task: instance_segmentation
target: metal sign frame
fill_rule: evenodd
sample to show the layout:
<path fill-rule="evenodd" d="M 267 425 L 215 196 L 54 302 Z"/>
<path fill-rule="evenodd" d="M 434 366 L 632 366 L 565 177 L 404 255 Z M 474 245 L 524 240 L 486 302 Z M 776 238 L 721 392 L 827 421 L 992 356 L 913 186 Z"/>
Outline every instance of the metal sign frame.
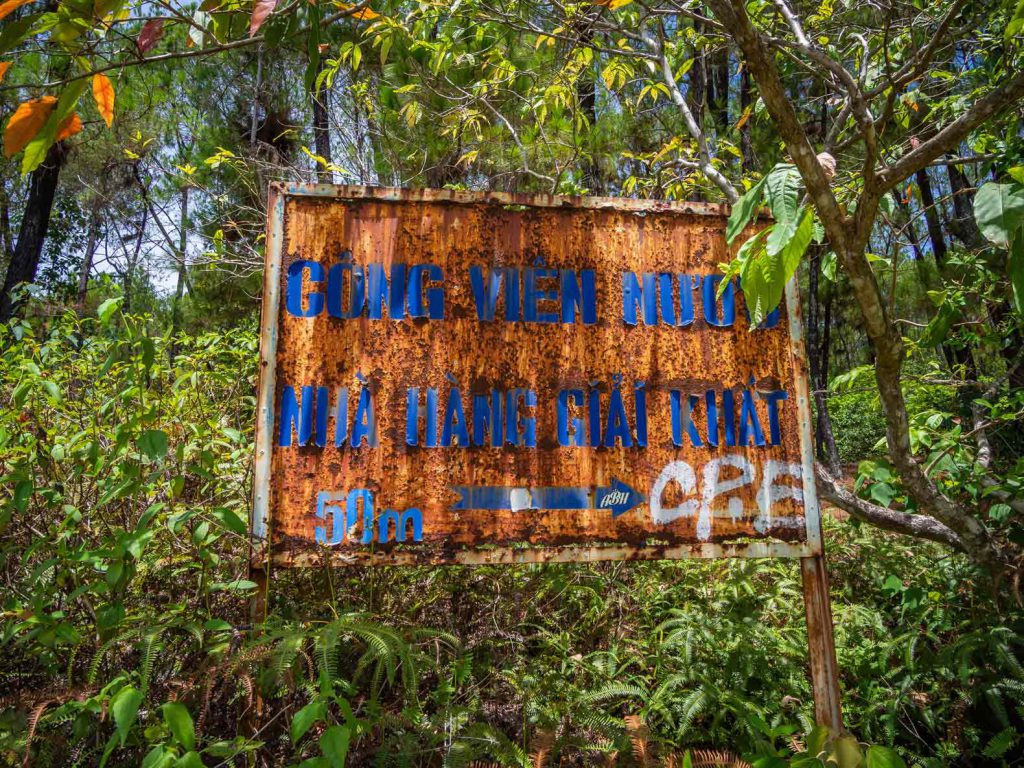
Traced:
<path fill-rule="evenodd" d="M 275 412 L 276 370 L 286 203 L 291 198 L 347 201 L 420 202 L 462 205 L 487 205 L 610 210 L 638 213 L 665 213 L 728 216 L 728 207 L 712 204 L 589 197 L 572 197 L 426 189 L 422 190 L 292 183 L 270 185 L 261 327 L 258 414 L 251 532 L 254 538 L 267 545 L 271 514 L 271 482 Z M 793 372 L 793 394 L 797 411 L 805 521 L 805 541 L 799 542 L 764 540 L 721 543 L 710 542 L 654 547 L 623 545 L 573 545 L 555 546 L 535 545 L 523 548 L 469 549 L 457 551 L 449 562 L 471 564 L 597 561 L 602 560 L 743 557 L 799 558 L 813 556 L 822 552 L 819 505 L 815 488 L 811 410 L 798 287 L 794 278 L 786 285 L 785 296 L 790 358 Z M 358 557 L 336 556 L 339 564 L 411 564 L 418 561 L 410 551 L 392 551 L 384 555 L 377 552 L 361 553 Z M 299 567 L 321 563 L 324 557 L 314 552 L 278 553 L 270 550 L 269 555 L 279 565 Z"/>

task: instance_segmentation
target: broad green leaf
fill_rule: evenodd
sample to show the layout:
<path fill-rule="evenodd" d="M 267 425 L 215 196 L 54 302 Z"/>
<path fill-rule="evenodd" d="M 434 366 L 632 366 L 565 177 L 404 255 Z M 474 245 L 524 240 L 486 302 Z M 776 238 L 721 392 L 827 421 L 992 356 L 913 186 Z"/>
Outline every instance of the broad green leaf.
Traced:
<path fill-rule="evenodd" d="M 27 36 L 32 28 L 40 18 L 45 14 L 37 13 L 25 16 L 15 20 L 7 20 L 0 35 L 0 55 L 5 54 L 17 45 L 23 38 Z"/>
<path fill-rule="evenodd" d="M 239 579 L 228 582 L 217 582 L 210 585 L 210 591 L 247 591 L 257 588 L 257 584 L 251 580 Z"/>
<path fill-rule="evenodd" d="M 980 187 L 975 196 L 974 205 L 975 218 L 982 233 L 989 241 L 1003 248 L 1008 248 L 1013 235 L 1024 223 L 1024 186 L 1017 184 L 1008 184 L 986 183 Z"/>
<path fill-rule="evenodd" d="M 813 214 L 806 208 L 795 233 L 783 251 L 777 254 L 769 254 L 765 247 L 756 247 L 746 254 L 741 267 L 741 284 L 750 317 L 750 328 L 754 329 L 778 306 L 782 298 L 786 284 L 795 272 L 813 234 Z M 772 235 L 769 229 L 765 241 Z"/>
<path fill-rule="evenodd" d="M 1018 0 L 1014 8 L 1014 10 L 1008 22 L 1005 32 L 1005 41 L 1008 46 L 1012 38 L 1024 30 L 1024 0 Z"/>
<path fill-rule="evenodd" d="M 112 713 L 120 743 L 122 747 L 137 717 L 138 711 L 143 698 L 142 692 L 129 685 L 119 690 L 112 698 L 110 708 Z"/>
<path fill-rule="evenodd" d="M 755 215 L 761 204 L 762 192 L 767 176 L 752 186 L 732 207 L 731 213 L 728 219 L 726 233 L 727 243 L 731 246 L 736 237 L 743 231 Z"/>
<path fill-rule="evenodd" d="M 925 346 L 937 346 L 947 339 L 949 332 L 953 325 L 961 317 L 961 308 L 956 301 L 949 300 L 942 300 L 935 315 L 929 323 L 921 337 L 921 343 Z"/>
<path fill-rule="evenodd" d="M 311 702 L 297 712 L 291 722 L 290 730 L 292 743 L 295 744 L 305 735 L 313 724 L 324 719 L 325 715 L 325 707 L 324 702 L 318 699 Z"/>
<path fill-rule="evenodd" d="M 823 258 L 821 264 L 821 270 L 823 275 L 832 282 L 836 282 L 837 266 L 837 257 L 834 251 L 828 251 Z"/>
<path fill-rule="evenodd" d="M 775 224 L 766 244 L 768 253 L 773 256 L 783 250 L 792 238 L 800 220 L 799 198 L 801 178 L 795 165 L 780 163 L 775 166 L 765 178 L 765 199 L 775 219 Z"/>
<path fill-rule="evenodd" d="M 829 735 L 829 730 L 827 726 L 817 725 L 808 735 L 806 741 L 806 750 L 808 754 L 815 757 L 821 754 L 825 750 Z"/>
<path fill-rule="evenodd" d="M 107 324 L 113 316 L 119 309 L 124 300 L 123 297 L 115 297 L 106 300 L 100 304 L 97 310 L 97 316 L 101 323 Z"/>
<path fill-rule="evenodd" d="M 840 768 L 858 768 L 862 763 L 864 758 L 863 753 L 856 738 L 852 736 L 846 735 L 838 738 L 833 741 L 829 755 L 829 760 L 834 763 Z"/>
<path fill-rule="evenodd" d="M 164 721 L 177 742 L 187 750 L 193 750 L 195 746 L 195 734 L 193 722 L 190 714 L 186 707 L 179 702 L 173 701 L 164 704 L 162 708 Z"/>
<path fill-rule="evenodd" d="M 243 536 L 247 535 L 248 531 L 247 524 L 234 512 L 226 508 L 217 508 L 212 511 L 213 516 L 217 518 L 223 525 L 228 530 Z"/>
<path fill-rule="evenodd" d="M 320 736 L 319 743 L 322 752 L 332 768 L 344 768 L 350 737 L 350 729 L 346 726 L 335 725 L 329 728 Z"/>
<path fill-rule="evenodd" d="M 866 768 L 906 768 L 905 763 L 898 753 L 889 748 L 881 746 L 870 746 L 866 752 Z"/>
<path fill-rule="evenodd" d="M 176 757 L 174 752 L 168 749 L 161 744 L 154 747 L 147 753 L 141 764 L 141 768 L 168 768 L 174 764 Z"/>
<path fill-rule="evenodd" d="M 150 459 L 154 461 L 162 459 L 168 452 L 168 441 L 167 434 L 161 430 L 147 430 L 141 434 L 138 440 L 139 449 Z"/>
<path fill-rule="evenodd" d="M 174 764 L 174 768 L 204 768 L 204 764 L 199 754 L 194 751 L 188 751 L 180 757 L 177 760 Z"/>

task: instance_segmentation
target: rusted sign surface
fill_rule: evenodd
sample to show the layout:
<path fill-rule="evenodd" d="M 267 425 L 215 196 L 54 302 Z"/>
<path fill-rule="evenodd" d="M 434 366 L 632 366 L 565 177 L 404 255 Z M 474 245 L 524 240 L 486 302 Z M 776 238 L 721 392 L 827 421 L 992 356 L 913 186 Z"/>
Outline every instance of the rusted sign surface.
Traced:
<path fill-rule="evenodd" d="M 253 530 L 279 564 L 311 564 L 326 556 L 338 563 L 425 563 L 743 556 L 808 556 L 821 550 L 811 465 L 808 400 L 795 286 L 788 287 L 785 308 L 752 331 L 739 289 L 721 284 L 720 264 L 727 260 L 724 212 L 715 206 L 604 199 L 291 185 L 272 189 L 262 323 L 260 402 Z"/>

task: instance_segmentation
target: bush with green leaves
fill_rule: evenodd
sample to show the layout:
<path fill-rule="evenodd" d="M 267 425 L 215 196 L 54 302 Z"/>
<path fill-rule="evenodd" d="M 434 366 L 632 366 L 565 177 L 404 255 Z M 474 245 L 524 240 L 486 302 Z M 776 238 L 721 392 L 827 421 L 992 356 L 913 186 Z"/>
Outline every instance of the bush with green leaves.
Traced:
<path fill-rule="evenodd" d="M 709 747 L 734 750 L 764 766 L 824 764 L 815 741 L 799 568 L 793 562 L 753 560 L 427 568 L 313 568 L 271 573 L 267 622 L 250 624 L 247 519 L 251 479 L 257 339 L 252 327 L 173 340 L 155 334 L 147 319 L 122 315 L 115 300 L 94 320 L 69 315 L 18 322 L 0 332 L 0 472 L 4 477 L 0 516 L 0 764 L 167 767 L 277 765 L 467 766 L 477 759 L 509 766 L 535 765 L 539 753 L 552 764 L 592 764 L 618 754 L 618 765 L 631 766 L 635 723 L 643 723 L 657 755 Z M 931 766 L 997 761 L 1019 749 L 1024 677 L 1020 661 L 1024 614 L 976 592 L 970 567 L 936 547 L 827 519 L 826 531 L 846 723 L 860 740 L 894 749 L 908 764 Z M 889 752 L 863 752 L 869 762 Z"/>

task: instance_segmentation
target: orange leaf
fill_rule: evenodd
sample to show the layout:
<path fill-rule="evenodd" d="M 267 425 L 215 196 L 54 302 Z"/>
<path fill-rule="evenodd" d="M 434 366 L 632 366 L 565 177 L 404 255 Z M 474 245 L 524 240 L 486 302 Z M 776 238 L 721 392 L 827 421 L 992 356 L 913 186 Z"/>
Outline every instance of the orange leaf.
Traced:
<path fill-rule="evenodd" d="M 45 124 L 57 102 L 57 98 L 53 96 L 45 96 L 40 98 L 27 101 L 20 104 L 8 122 L 4 135 L 4 155 L 9 158 L 16 154 L 25 148 L 39 132 Z"/>
<path fill-rule="evenodd" d="M 2 19 L 21 6 L 31 1 L 32 0 L 7 0 L 4 2 L 0 3 L 0 19 Z"/>
<path fill-rule="evenodd" d="M 744 110 L 742 114 L 735 127 L 736 131 L 742 129 L 751 116 L 752 110 L 751 106 L 747 106 Z"/>
<path fill-rule="evenodd" d="M 250 37 L 254 36 L 267 18 L 274 10 L 279 0 L 257 0 L 253 10 L 250 22 Z"/>
<path fill-rule="evenodd" d="M 364 7 L 350 14 L 350 17 L 355 19 L 368 21 L 380 17 L 380 14 L 368 7 Z M 337 3 L 337 7 L 343 11 L 348 11 L 356 7 L 356 4 L 344 3 Z"/>
<path fill-rule="evenodd" d="M 7 71 L 13 63 L 11 62 L 0 62 L 0 81 L 1 83 Z"/>
<path fill-rule="evenodd" d="M 114 115 L 114 109 L 115 95 L 113 87 L 108 77 L 102 74 L 97 74 L 93 76 L 92 89 L 97 108 L 109 128 L 112 124 Z"/>
<path fill-rule="evenodd" d="M 60 142 L 76 134 L 82 130 L 82 122 L 77 113 L 72 113 L 59 125 L 55 141 Z"/>

